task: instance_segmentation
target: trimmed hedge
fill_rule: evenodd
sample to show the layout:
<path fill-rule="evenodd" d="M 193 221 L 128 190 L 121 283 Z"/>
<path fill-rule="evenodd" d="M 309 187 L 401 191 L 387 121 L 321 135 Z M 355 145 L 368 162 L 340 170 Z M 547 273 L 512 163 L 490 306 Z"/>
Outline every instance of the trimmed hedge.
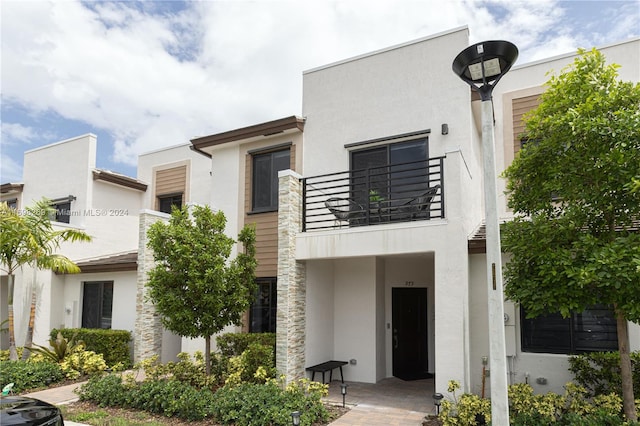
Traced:
<path fill-rule="evenodd" d="M 53 383 L 61 382 L 66 378 L 60 365 L 55 363 L 45 362 L 4 361 L 0 361 L 0 389 L 10 383 L 14 383 L 12 390 L 15 393 L 20 393 L 28 390 L 42 388 L 49 386 Z"/>
<path fill-rule="evenodd" d="M 131 340 L 131 332 L 124 330 L 98 329 L 88 329 L 84 328 L 74 329 L 53 329 L 50 334 L 51 338 L 55 339 L 59 331 L 68 341 L 75 337 L 75 341 L 83 341 L 85 344 L 85 350 L 94 352 L 103 355 L 104 359 L 108 366 L 112 366 L 122 362 L 124 368 L 128 368 L 132 365 L 129 344 Z"/>
<path fill-rule="evenodd" d="M 253 344 L 257 344 L 274 348 L 276 344 L 276 333 L 227 333 L 216 337 L 218 349 L 224 356 L 239 356 Z"/>

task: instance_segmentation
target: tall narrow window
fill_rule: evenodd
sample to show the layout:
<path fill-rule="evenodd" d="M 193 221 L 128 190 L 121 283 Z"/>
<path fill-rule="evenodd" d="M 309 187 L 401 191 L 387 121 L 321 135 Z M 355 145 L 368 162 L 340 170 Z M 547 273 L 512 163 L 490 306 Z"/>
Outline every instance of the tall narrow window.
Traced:
<path fill-rule="evenodd" d="M 250 324 L 249 331 L 258 333 L 261 332 L 276 332 L 276 324 L 277 306 L 276 302 L 277 292 L 276 278 L 268 278 L 266 279 L 257 279 L 258 288 L 255 300 L 250 311 Z"/>
<path fill-rule="evenodd" d="M 253 154 L 252 205 L 253 212 L 268 211 L 276 211 L 278 207 L 278 171 L 290 169 L 290 149 L 276 151 L 258 154 Z"/>
<path fill-rule="evenodd" d="M 113 287 L 113 281 L 100 281 L 96 282 L 84 282 L 83 294 L 82 317 L 82 328 L 95 328 L 110 329 L 112 324 Z"/>

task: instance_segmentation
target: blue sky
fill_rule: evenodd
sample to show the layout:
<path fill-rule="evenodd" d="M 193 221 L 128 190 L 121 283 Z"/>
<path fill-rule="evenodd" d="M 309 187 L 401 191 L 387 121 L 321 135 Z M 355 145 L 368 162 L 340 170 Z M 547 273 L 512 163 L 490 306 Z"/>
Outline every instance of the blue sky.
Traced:
<path fill-rule="evenodd" d="M 23 151 L 91 132 L 98 136 L 98 167 L 135 177 L 138 154 L 187 142 L 193 138 L 301 113 L 302 71 L 322 65 L 468 24 L 472 43 L 493 38 L 513 41 L 520 50 L 518 64 L 640 36 L 640 0 L 614 1 L 483 1 L 461 0 L 381 1 L 203 1 L 195 2 L 161 1 L 133 2 L 3 0 L 0 4 L 1 48 L 1 183 L 21 181 Z"/>

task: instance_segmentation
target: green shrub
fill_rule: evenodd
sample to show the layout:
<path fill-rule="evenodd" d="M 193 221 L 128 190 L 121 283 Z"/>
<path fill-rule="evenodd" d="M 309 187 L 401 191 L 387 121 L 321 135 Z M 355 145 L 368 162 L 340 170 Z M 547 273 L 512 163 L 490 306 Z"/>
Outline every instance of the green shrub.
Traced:
<path fill-rule="evenodd" d="M 169 417 L 178 417 L 188 420 L 200 420 L 211 417 L 211 408 L 214 397 L 211 391 L 199 389 L 174 379 L 146 380 L 140 384 L 124 380 L 118 375 L 113 374 L 104 376 L 92 378 L 79 390 L 80 400 L 96 402 L 101 407 L 110 406 L 139 409 Z"/>
<path fill-rule="evenodd" d="M 226 383 L 237 384 L 243 382 L 264 383 L 266 379 L 275 378 L 276 370 L 274 366 L 275 362 L 275 356 L 272 347 L 256 343 L 251 343 L 246 350 L 244 350 L 240 356 L 231 357 L 229 361 L 228 375 Z M 260 374 L 256 374 L 259 370 Z"/>
<path fill-rule="evenodd" d="M 64 360 L 69 355 L 72 353 L 78 344 L 83 344 L 80 342 L 76 342 L 73 336 L 70 340 L 66 338 L 58 331 L 57 337 L 49 339 L 49 344 L 50 348 L 35 344 L 30 349 L 31 353 L 39 354 L 53 362 L 58 363 Z"/>
<path fill-rule="evenodd" d="M 10 383 L 14 383 L 12 391 L 15 393 L 20 393 L 28 390 L 46 387 L 50 385 L 64 380 L 65 377 L 61 368 L 58 364 L 47 362 L 2 361 L 0 361 L 0 389 Z"/>
<path fill-rule="evenodd" d="M 226 385 L 215 393 L 212 407 L 215 420 L 223 424 L 231 424 L 239 426 L 264 426 L 291 425 L 291 412 L 298 410 L 301 414 L 301 425 L 309 426 L 318 421 L 327 421 L 328 413 L 321 401 L 321 397 L 326 394 L 326 385 L 305 380 L 290 384 L 285 388 L 277 384 L 273 379 L 264 384 L 244 383 L 236 386 Z"/>
<path fill-rule="evenodd" d="M 102 354 L 96 354 L 95 352 L 85 350 L 83 345 L 81 344 L 76 346 L 71 353 L 67 355 L 60 365 L 67 378 L 74 379 L 82 376 L 99 374 L 107 370 L 107 365 Z"/>
<path fill-rule="evenodd" d="M 239 356 L 252 344 L 259 344 L 273 348 L 275 348 L 276 341 L 276 337 L 275 333 L 227 333 L 217 337 L 216 340 L 218 349 L 224 356 Z"/>
<path fill-rule="evenodd" d="M 614 392 L 621 395 L 622 391 L 620 369 L 620 360 L 618 352 L 596 352 L 572 356 L 569 359 L 570 366 L 569 369 L 574 375 L 575 381 L 586 388 L 592 396 Z M 640 352 L 634 352 L 630 354 L 632 365 L 633 385 L 634 389 L 640 389 Z"/>
<path fill-rule="evenodd" d="M 98 329 L 89 329 L 82 328 L 78 329 L 53 329 L 51 332 L 51 338 L 55 338 L 59 332 L 67 339 L 71 340 L 75 335 L 75 340 L 84 342 L 86 350 L 95 352 L 103 355 L 104 359 L 108 366 L 121 365 L 125 368 L 131 367 L 131 358 L 129 344 L 131 340 L 131 332 L 124 330 Z"/>
<path fill-rule="evenodd" d="M 90 401 L 95 403 L 102 407 L 129 407 L 128 401 L 131 397 L 130 390 L 123 382 L 122 377 L 116 374 L 110 374 L 103 376 L 95 376 L 91 378 L 83 385 L 79 389 L 78 393 L 80 401 Z"/>
<path fill-rule="evenodd" d="M 518 426 L 534 426 L 552 424 L 575 426 L 579 425 L 592 426 L 629 424 L 623 422 L 622 405 L 621 397 L 614 393 L 588 398 L 588 392 L 583 386 L 571 383 L 566 384 L 564 396 L 550 392 L 543 394 L 534 394 L 531 385 L 521 383 L 508 386 L 509 411 L 511 425 Z M 491 407 L 489 399 L 482 399 L 475 395 L 464 394 L 458 398 L 455 391 L 459 389 L 459 384 L 454 381 L 449 381 L 448 392 L 452 394 L 452 398 L 442 401 L 439 418 L 444 426 L 469 426 L 476 425 L 478 416 L 483 416 L 489 423 Z"/>

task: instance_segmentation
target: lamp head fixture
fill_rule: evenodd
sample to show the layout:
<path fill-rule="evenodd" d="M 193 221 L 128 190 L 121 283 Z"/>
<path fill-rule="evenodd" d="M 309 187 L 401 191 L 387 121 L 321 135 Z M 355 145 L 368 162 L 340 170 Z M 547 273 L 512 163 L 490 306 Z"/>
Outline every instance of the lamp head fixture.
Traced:
<path fill-rule="evenodd" d="M 301 419 L 300 416 L 300 412 L 298 411 L 293 411 L 291 414 L 293 426 L 299 426 L 300 424 Z"/>
<path fill-rule="evenodd" d="M 510 69 L 515 62 L 518 56 L 518 50 L 515 45 L 507 41 L 498 41 L 497 40 L 480 42 L 468 47 L 458 54 L 454 60 L 452 66 L 453 72 L 470 85 L 472 89 L 479 92 L 483 101 L 491 99 L 491 92 L 497 83 Z"/>

